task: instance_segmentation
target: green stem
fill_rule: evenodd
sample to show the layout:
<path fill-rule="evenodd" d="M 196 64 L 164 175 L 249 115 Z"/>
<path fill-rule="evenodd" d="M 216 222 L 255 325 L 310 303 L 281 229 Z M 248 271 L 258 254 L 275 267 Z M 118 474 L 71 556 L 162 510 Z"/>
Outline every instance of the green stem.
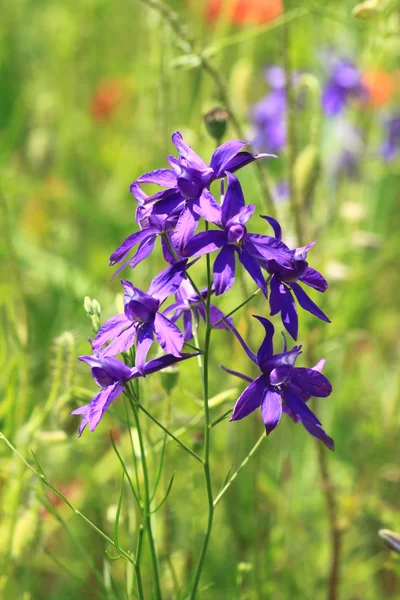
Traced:
<path fill-rule="evenodd" d="M 135 398 L 129 388 L 125 388 L 128 390 L 128 395 L 135 421 L 139 442 L 144 485 L 145 524 L 148 537 L 153 567 L 156 596 L 157 600 L 161 600 L 162 596 L 160 582 L 158 559 L 151 521 L 151 509 L 150 492 L 149 477 L 146 458 L 143 436 L 139 417 L 138 408 L 135 404 Z"/>
<path fill-rule="evenodd" d="M 136 560 L 135 569 L 139 598 L 140 600 L 144 600 L 144 594 L 140 566 L 140 561 L 142 548 L 144 529 L 143 525 L 140 525 L 138 535 L 137 547 L 136 552 Z"/>
<path fill-rule="evenodd" d="M 213 503 L 214 507 L 215 508 L 227 490 L 233 482 L 237 477 L 239 473 L 248 462 L 253 455 L 266 437 L 265 433 L 263 433 L 256 443 L 235 472 L 230 478 L 226 484 L 219 493 L 216 497 Z"/>
<path fill-rule="evenodd" d="M 204 420 L 204 472 L 208 505 L 208 516 L 203 543 L 198 563 L 195 574 L 191 593 L 190 600 L 195 600 L 199 583 L 202 572 L 210 538 L 212 528 L 214 512 L 212 485 L 210 466 L 210 436 L 211 432 L 210 421 L 209 396 L 209 359 L 210 341 L 212 328 L 210 322 L 210 310 L 212 279 L 211 278 L 211 271 L 210 256 L 207 254 L 207 287 L 206 310 L 206 329 L 204 349 L 203 380 Z"/>

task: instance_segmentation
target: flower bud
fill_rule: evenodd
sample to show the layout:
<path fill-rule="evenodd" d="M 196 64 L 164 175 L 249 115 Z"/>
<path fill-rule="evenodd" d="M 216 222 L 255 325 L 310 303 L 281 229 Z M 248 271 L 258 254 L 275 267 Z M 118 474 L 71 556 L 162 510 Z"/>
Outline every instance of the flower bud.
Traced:
<path fill-rule="evenodd" d="M 93 313 L 92 312 L 92 302 L 89 296 L 85 296 L 83 306 L 85 311 L 89 314 Z"/>
<path fill-rule="evenodd" d="M 225 109 L 217 107 L 206 113 L 203 117 L 204 121 L 207 131 L 212 138 L 219 143 L 225 134 L 228 122 L 231 116 L 229 112 Z"/>
<path fill-rule="evenodd" d="M 390 530 L 385 529 L 381 529 L 378 533 L 383 542 L 393 551 L 400 554 L 400 534 L 397 533 Z"/>
<path fill-rule="evenodd" d="M 160 373 L 160 377 L 161 385 L 164 391 L 168 394 L 175 388 L 178 382 L 179 376 L 179 369 L 176 365 L 165 368 Z"/>
<path fill-rule="evenodd" d="M 95 299 L 92 300 L 92 305 L 93 311 L 94 313 L 100 316 L 101 312 L 101 307 L 99 302 Z"/>

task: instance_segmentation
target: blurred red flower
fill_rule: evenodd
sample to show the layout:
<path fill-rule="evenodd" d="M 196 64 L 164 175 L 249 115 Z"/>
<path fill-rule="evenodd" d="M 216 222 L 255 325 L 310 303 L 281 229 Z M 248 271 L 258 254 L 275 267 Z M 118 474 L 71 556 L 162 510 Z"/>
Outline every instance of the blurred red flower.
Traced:
<path fill-rule="evenodd" d="M 112 116 L 122 97 L 122 90 L 118 81 L 114 80 L 105 80 L 100 82 L 90 102 L 89 111 L 93 119 L 99 121 L 107 120 Z"/>
<path fill-rule="evenodd" d="M 363 75 L 362 82 L 368 90 L 369 95 L 368 98 L 368 105 L 374 107 L 381 107 L 387 104 L 393 98 L 394 90 L 394 82 L 392 74 L 382 70 L 367 70 Z"/>
<path fill-rule="evenodd" d="M 206 9 L 206 17 L 209 22 L 214 22 L 218 20 L 219 16 L 225 15 L 233 23 L 238 25 L 251 24 L 262 24 L 274 19 L 283 13 L 283 0 L 207 0 Z"/>

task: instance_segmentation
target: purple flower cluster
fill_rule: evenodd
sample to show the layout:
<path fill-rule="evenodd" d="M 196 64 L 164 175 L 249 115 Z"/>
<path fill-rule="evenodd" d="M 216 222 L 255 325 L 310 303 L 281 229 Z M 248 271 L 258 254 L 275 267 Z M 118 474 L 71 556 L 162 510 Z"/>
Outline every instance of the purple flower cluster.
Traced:
<path fill-rule="evenodd" d="M 340 58 L 331 53 L 328 58 L 328 65 L 329 77 L 323 91 L 322 99 L 322 103 L 325 114 L 329 116 L 335 116 L 340 114 L 351 99 L 355 99 L 361 102 L 365 102 L 368 97 L 368 91 L 362 80 L 362 74 L 354 63 L 348 60 Z"/>
<path fill-rule="evenodd" d="M 209 302 L 209 295 L 220 296 L 234 286 L 236 266 L 244 269 L 269 301 L 271 315 L 280 314 L 283 325 L 292 337 L 297 341 L 298 321 L 295 299 L 301 307 L 324 321 L 329 321 L 320 308 L 308 297 L 301 283 L 324 293 L 328 285 L 322 275 L 308 265 L 307 252 L 316 242 L 301 248 L 290 249 L 282 240 L 280 223 L 270 217 L 263 217 L 272 228 L 273 236 L 248 232 L 248 224 L 255 211 L 255 205 L 246 205 L 241 185 L 234 172 L 256 160 L 270 156 L 263 154 L 255 155 L 243 150 L 245 143 L 238 140 L 228 141 L 216 149 L 208 165 L 184 141 L 178 132 L 171 137 L 179 155 L 166 157 L 171 168 L 155 170 L 139 177 L 131 186 L 131 191 L 137 202 L 136 220 L 140 230 L 127 237 L 110 258 L 110 265 L 119 265 L 117 273 L 127 266 L 133 268 L 150 255 L 159 236 L 167 267 L 154 277 L 146 292 L 126 280 L 121 281 L 124 293 L 124 312 L 112 317 L 102 325 L 92 343 L 93 355 L 79 358 L 90 365 L 93 379 L 102 389 L 89 404 L 73 411 L 83 416 L 79 434 L 88 426 L 91 431 L 96 428 L 105 411 L 124 389 L 124 385 L 132 379 L 143 377 L 196 355 L 183 352 L 184 345 L 192 340 L 195 330 L 202 319 L 213 326 L 230 330 L 237 336 L 249 357 L 256 363 L 262 373 L 239 398 L 233 413 L 233 421 L 242 418 L 260 405 L 268 435 L 276 426 L 283 411 L 331 448 L 333 444 L 305 402 L 312 396 L 328 396 L 332 388 L 317 366 L 313 369 L 294 368 L 301 346 L 274 356 L 272 348 L 273 326 L 266 318 L 257 317 L 267 331 L 257 356 L 251 352 L 235 328 L 232 319 L 226 317 L 216 305 Z M 198 291 L 188 271 L 202 255 L 216 253 L 209 289 Z M 227 180 L 226 194 L 222 183 L 220 201 L 211 194 L 210 185 L 217 179 Z M 154 340 L 165 354 L 148 362 L 147 357 Z M 120 353 L 124 358 L 131 349 L 135 359 L 135 366 L 131 367 L 115 357 Z M 149 196 L 143 189 L 143 184 L 157 184 L 161 190 Z M 206 230 L 195 233 L 202 219 Z M 183 332 L 177 325 L 183 319 Z M 169 298 L 173 303 L 163 306 Z"/>

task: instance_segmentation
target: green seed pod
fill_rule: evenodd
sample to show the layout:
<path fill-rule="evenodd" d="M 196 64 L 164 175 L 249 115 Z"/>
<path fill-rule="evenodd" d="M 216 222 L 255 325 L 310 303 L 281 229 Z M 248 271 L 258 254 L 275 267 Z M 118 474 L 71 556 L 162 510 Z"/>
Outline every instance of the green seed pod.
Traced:
<path fill-rule="evenodd" d="M 160 372 L 160 377 L 161 385 L 164 391 L 168 394 L 175 388 L 178 382 L 179 376 L 179 368 L 175 365 L 176 366 L 171 366 L 164 369 Z"/>
<path fill-rule="evenodd" d="M 320 171 L 320 161 L 318 148 L 314 144 L 310 144 L 304 148 L 298 156 L 294 165 L 293 178 L 294 191 L 300 207 L 311 205 L 314 190 Z"/>
<path fill-rule="evenodd" d="M 92 302 L 89 296 L 85 296 L 83 306 L 86 313 L 91 314 L 92 312 Z"/>
<path fill-rule="evenodd" d="M 204 121 L 207 131 L 212 138 L 218 142 L 222 139 L 225 134 L 228 122 L 230 118 L 230 113 L 225 109 L 218 107 L 213 109 L 207 113 L 203 117 Z"/>

